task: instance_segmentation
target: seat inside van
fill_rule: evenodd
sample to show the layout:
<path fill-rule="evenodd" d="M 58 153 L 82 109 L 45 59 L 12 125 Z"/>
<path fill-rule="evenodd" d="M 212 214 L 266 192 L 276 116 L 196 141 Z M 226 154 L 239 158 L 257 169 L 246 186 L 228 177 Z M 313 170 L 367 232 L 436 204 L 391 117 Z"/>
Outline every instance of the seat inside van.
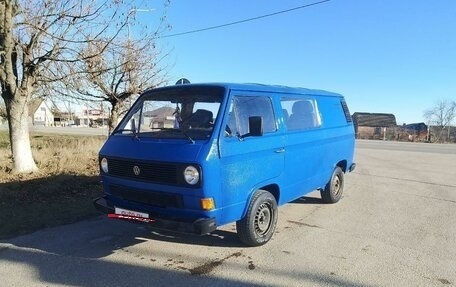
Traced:
<path fill-rule="evenodd" d="M 307 100 L 300 100 L 302 101 L 297 101 L 293 104 L 292 109 L 292 113 L 288 120 L 288 129 L 293 130 L 303 129 L 307 129 L 315 127 L 315 115 L 313 106 L 311 102 Z"/>
<path fill-rule="evenodd" d="M 213 118 L 213 113 L 210 111 L 203 109 L 197 109 L 192 115 L 189 121 L 189 125 L 193 128 L 210 128 L 212 124 Z"/>

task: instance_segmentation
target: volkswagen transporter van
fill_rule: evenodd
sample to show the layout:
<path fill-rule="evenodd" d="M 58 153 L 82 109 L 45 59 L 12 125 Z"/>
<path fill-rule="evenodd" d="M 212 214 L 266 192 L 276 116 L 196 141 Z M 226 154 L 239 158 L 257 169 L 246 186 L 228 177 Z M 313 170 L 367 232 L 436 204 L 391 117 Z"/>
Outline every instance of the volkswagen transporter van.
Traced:
<path fill-rule="evenodd" d="M 145 222 L 162 229 L 202 234 L 210 233 L 220 226 L 235 222 L 240 240 L 251 247 L 267 243 L 275 230 L 278 216 L 277 207 L 318 189 L 325 203 L 335 203 L 341 198 L 344 185 L 344 174 L 354 170 L 354 130 L 351 117 L 345 101 L 341 95 L 319 90 L 250 84 L 186 84 L 148 90 L 141 95 L 105 143 L 99 154 L 99 160 L 104 196 L 95 200 L 94 205 L 110 217 Z"/>

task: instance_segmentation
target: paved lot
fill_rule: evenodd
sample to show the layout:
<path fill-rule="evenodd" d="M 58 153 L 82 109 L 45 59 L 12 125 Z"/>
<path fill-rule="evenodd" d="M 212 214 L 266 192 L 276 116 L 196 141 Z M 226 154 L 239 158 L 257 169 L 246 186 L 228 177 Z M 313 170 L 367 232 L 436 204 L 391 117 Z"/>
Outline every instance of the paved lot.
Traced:
<path fill-rule="evenodd" d="M 439 145 L 359 141 L 356 154 L 357 170 L 346 178 L 345 197 L 336 205 L 326 205 L 321 203 L 316 193 L 280 208 L 278 231 L 266 246 L 255 248 L 246 248 L 239 244 L 232 225 L 205 237 L 152 232 L 141 225 L 109 220 L 103 217 L 79 223 L 46 230 L 0 243 L 0 286 L 204 286 L 340 286 L 456 286 L 456 145 Z"/>

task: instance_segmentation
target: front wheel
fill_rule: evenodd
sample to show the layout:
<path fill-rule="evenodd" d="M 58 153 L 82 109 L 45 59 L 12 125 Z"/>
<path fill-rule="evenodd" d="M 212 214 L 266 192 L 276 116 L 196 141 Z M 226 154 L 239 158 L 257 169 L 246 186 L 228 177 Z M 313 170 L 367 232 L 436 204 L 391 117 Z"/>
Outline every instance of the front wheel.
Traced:
<path fill-rule="evenodd" d="M 237 233 L 242 242 L 249 246 L 260 246 L 268 242 L 271 238 L 274 232 L 277 223 L 278 215 L 277 203 L 275 197 L 267 191 L 263 190 L 258 190 L 254 195 L 249 204 L 246 216 L 242 219 L 236 222 Z"/>
<path fill-rule="evenodd" d="M 341 199 L 343 191 L 344 185 L 344 174 L 341 168 L 337 166 L 334 170 L 330 180 L 329 181 L 326 185 L 325 188 L 320 191 L 323 202 L 328 203 L 335 203 L 339 201 Z"/>

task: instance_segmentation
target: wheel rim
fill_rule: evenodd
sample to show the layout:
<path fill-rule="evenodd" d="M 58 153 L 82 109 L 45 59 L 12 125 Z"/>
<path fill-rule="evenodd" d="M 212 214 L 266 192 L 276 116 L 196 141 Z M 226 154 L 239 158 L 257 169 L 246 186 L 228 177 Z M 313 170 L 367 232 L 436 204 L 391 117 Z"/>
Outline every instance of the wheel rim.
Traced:
<path fill-rule="evenodd" d="M 332 186 L 332 188 L 333 194 L 337 196 L 340 193 L 341 189 L 341 180 L 340 176 L 336 175 L 336 176 L 333 181 Z"/>
<path fill-rule="evenodd" d="M 255 230 L 258 235 L 262 235 L 266 234 L 269 230 L 271 225 L 273 212 L 271 207 L 270 204 L 264 203 L 262 203 L 257 210 L 255 218 Z"/>

